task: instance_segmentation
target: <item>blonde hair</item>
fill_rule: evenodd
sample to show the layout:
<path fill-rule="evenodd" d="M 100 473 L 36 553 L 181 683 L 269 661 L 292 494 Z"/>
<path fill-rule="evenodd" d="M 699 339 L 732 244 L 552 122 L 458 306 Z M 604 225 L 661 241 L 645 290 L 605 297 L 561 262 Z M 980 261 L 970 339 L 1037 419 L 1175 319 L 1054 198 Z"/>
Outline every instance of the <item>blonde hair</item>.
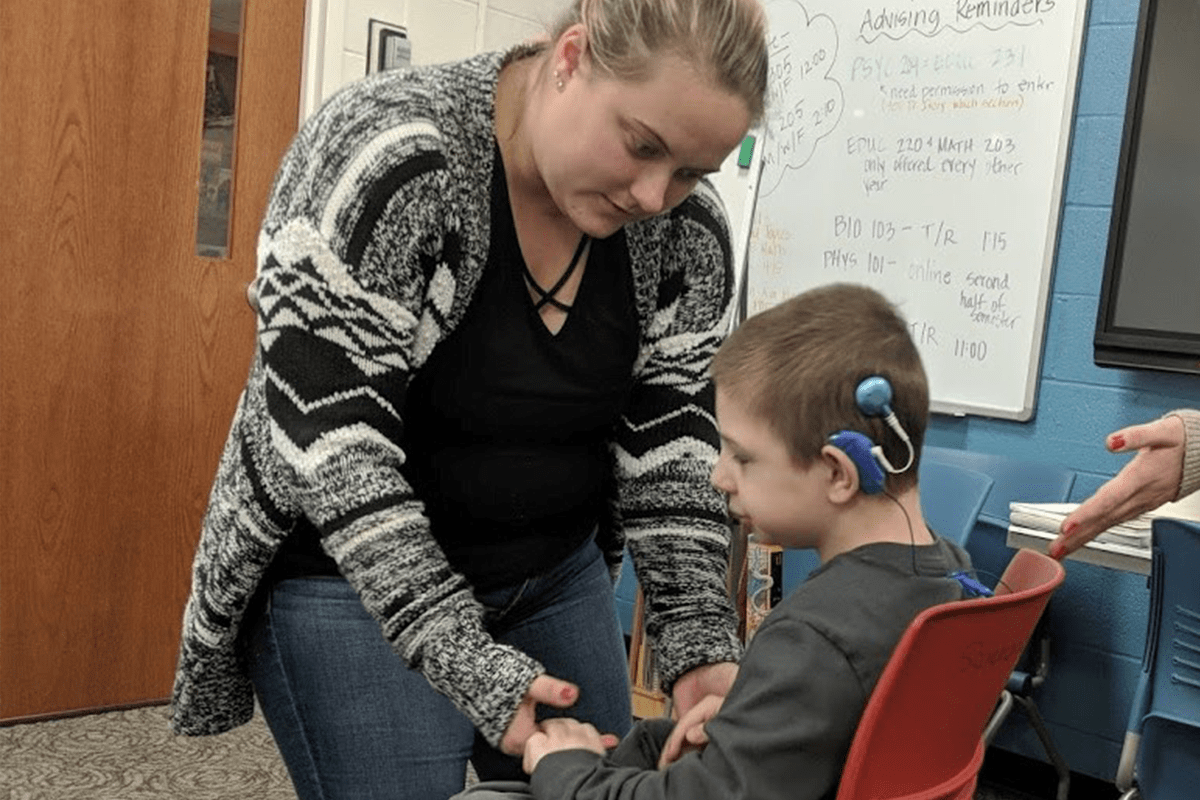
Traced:
<path fill-rule="evenodd" d="M 645 79 L 651 74 L 657 57 L 674 54 L 694 66 L 709 69 L 716 85 L 741 98 L 750 112 L 752 124 L 759 122 L 763 115 L 767 82 L 767 51 L 765 15 L 758 0 L 574 0 L 573 4 L 552 29 L 551 38 L 556 41 L 570 26 L 582 23 L 587 30 L 591 60 L 600 73 L 618 79 L 634 81 Z"/>
<path fill-rule="evenodd" d="M 915 454 L 910 469 L 888 476 L 889 489 L 899 491 L 914 485 L 929 412 L 929 389 L 921 359 L 904 320 L 889 301 L 873 289 L 855 284 L 833 284 L 808 291 L 746 319 L 725 341 L 712 362 L 711 373 L 718 388 L 741 403 L 781 438 L 795 462 L 806 466 L 815 460 L 830 436 L 840 430 L 856 430 L 881 445 L 892 464 L 905 464 L 909 449 L 879 416 L 865 416 L 856 405 L 855 390 L 862 380 L 877 374 L 889 380 L 893 390 L 891 407 L 911 441 Z"/>

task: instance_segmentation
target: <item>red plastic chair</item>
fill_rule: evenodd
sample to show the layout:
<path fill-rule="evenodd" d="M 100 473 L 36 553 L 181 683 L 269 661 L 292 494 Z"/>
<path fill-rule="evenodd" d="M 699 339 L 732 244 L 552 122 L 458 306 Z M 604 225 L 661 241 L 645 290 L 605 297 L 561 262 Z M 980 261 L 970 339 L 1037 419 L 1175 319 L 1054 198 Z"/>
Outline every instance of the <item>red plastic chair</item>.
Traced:
<path fill-rule="evenodd" d="M 1005 571 L 994 597 L 953 602 L 928 608 L 913 620 L 884 670 L 865 709 L 847 758 L 836 800 L 971 800 L 984 754 L 983 730 L 1012 671 L 1051 595 L 1065 576 L 1060 563 L 1032 550 L 1018 550 Z"/>

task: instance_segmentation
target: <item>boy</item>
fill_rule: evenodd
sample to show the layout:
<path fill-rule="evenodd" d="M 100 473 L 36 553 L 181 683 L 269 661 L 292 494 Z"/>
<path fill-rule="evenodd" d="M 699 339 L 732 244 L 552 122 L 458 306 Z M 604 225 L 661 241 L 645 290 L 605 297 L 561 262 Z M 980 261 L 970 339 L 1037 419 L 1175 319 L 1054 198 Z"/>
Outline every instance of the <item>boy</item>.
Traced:
<path fill-rule="evenodd" d="M 965 592 L 955 574 L 970 569 L 969 558 L 959 547 L 935 537 L 922 521 L 917 484 L 917 465 L 928 413 L 928 390 L 924 370 L 905 323 L 886 299 L 867 287 L 839 284 L 814 289 L 748 319 L 724 342 L 712 365 L 722 449 L 711 482 L 728 495 L 729 511 L 761 539 L 791 548 L 815 548 L 822 565 L 766 618 L 751 641 L 729 694 L 672 727 L 669 719 L 645 720 L 606 758 L 610 738 L 575 720 L 547 720 L 526 745 L 524 764 L 532 779 L 528 791 L 541 800 L 608 798 L 786 798 L 797 800 L 833 797 L 858 721 L 879 675 L 908 624 L 925 607 L 962 598 Z"/>

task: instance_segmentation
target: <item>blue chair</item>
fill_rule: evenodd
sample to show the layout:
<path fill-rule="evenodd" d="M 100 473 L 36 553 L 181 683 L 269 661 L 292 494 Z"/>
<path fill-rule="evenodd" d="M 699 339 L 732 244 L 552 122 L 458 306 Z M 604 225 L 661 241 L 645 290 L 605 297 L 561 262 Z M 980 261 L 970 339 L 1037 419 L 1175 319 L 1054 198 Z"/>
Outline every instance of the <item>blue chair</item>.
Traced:
<path fill-rule="evenodd" d="M 926 523 L 937 535 L 964 546 L 994 482 L 989 476 L 975 470 L 939 461 L 928 461 L 923 455 L 919 467 L 919 484 L 921 504 Z M 784 557 L 783 593 L 788 594 L 819 566 L 819 558 L 814 550 L 793 551 L 789 550 Z"/>
<path fill-rule="evenodd" d="M 984 473 L 945 462 L 922 458 L 919 469 L 920 501 L 926 524 L 938 535 L 965 547 L 968 538 L 974 527 L 994 484 L 993 479 Z"/>
<path fill-rule="evenodd" d="M 1014 552 L 1006 544 L 1009 519 L 1009 504 L 1014 501 L 1035 502 L 1066 502 L 1069 498 L 1076 476 L 1074 470 L 1049 463 L 1015 458 L 1008 456 L 926 445 L 922 452 L 922 462 L 952 464 L 981 472 L 992 478 L 993 482 L 974 529 L 964 544 L 980 577 L 1002 574 Z M 1011 677 L 985 733 L 985 740 L 990 744 L 1015 705 L 1020 705 L 1058 776 L 1056 798 L 1066 800 L 1069 793 L 1070 770 L 1054 743 L 1032 696 L 1048 677 L 1050 642 L 1044 617 Z"/>
<path fill-rule="evenodd" d="M 992 478 L 993 485 L 980 512 L 978 522 L 966 545 L 977 568 L 998 575 L 1002 573 L 1013 553 L 1006 545 L 1010 503 L 1015 501 L 1032 502 L 1064 502 L 1068 500 L 1075 480 L 1075 470 L 1044 462 L 1026 460 L 1001 455 L 927 445 L 922 450 L 922 463 L 931 462 L 950 464 L 980 472 Z"/>
<path fill-rule="evenodd" d="M 1200 524 L 1161 517 L 1152 523 L 1152 564 L 1150 580 L 1150 612 L 1141 672 L 1115 783 L 1125 792 L 1121 798 L 1140 797 L 1150 800 L 1166 800 L 1198 796 L 1200 775 L 1200 578 Z"/>

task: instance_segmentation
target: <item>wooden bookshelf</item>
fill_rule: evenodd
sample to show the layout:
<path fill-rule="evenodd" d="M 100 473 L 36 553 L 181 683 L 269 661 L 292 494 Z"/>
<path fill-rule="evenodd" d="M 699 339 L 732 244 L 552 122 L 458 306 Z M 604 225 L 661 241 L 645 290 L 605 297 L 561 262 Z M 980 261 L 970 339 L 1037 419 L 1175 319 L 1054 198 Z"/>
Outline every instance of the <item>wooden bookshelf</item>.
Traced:
<path fill-rule="evenodd" d="M 663 716 L 669 713 L 667 696 L 662 691 L 656 667 L 653 649 L 644 629 L 644 596 L 640 585 L 636 591 L 634 611 L 629 651 L 629 672 L 632 692 L 631 697 L 634 718 L 641 719 Z"/>

